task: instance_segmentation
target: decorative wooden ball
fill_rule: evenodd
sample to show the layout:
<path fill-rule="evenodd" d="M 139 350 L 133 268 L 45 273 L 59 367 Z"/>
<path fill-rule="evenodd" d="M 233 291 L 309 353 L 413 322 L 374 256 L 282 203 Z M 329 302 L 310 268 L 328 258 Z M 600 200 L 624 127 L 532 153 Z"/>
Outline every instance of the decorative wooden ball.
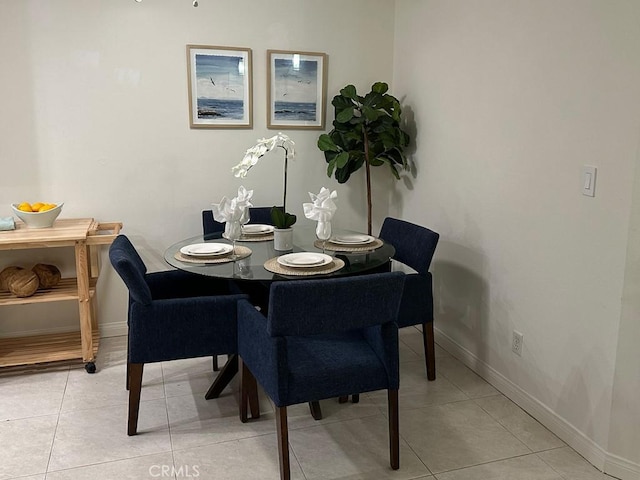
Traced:
<path fill-rule="evenodd" d="M 18 266 L 10 266 L 3 269 L 0 273 L 0 291 L 9 291 L 9 284 L 12 277 L 17 271 L 23 270 L 23 268 Z"/>
<path fill-rule="evenodd" d="M 23 269 L 14 273 L 9 284 L 9 290 L 18 297 L 29 297 L 35 293 L 39 286 L 38 276 L 30 270 Z"/>
<path fill-rule="evenodd" d="M 39 280 L 39 288 L 46 289 L 54 287 L 60 282 L 61 278 L 61 273 L 59 269 L 54 265 L 44 264 L 39 263 L 34 266 L 32 270 L 37 276 Z"/>

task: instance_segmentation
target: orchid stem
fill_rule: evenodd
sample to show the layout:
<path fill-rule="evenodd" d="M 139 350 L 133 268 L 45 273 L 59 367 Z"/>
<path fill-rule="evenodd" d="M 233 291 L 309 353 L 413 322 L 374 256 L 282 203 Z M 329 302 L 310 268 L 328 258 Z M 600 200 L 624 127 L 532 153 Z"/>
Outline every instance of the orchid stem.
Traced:
<path fill-rule="evenodd" d="M 287 214 L 286 213 L 286 207 L 287 185 L 287 180 L 288 158 L 288 152 L 286 148 L 282 147 L 283 148 L 285 152 L 284 171 L 284 187 L 283 192 L 284 190 L 283 199 L 283 213 Z"/>

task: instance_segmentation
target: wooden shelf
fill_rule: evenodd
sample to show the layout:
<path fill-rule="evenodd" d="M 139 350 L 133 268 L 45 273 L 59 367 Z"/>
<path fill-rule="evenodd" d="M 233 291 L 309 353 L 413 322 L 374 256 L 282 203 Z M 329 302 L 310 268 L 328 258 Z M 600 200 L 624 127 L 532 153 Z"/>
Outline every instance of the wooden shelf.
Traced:
<path fill-rule="evenodd" d="M 61 280 L 57 286 L 53 288 L 44 290 L 38 290 L 34 295 L 27 297 L 17 297 L 9 292 L 0 292 L 0 306 L 5 305 L 11 305 L 28 304 L 57 301 L 78 300 L 77 278 L 67 278 Z M 90 279 L 90 296 L 94 297 L 97 279 Z"/>
<path fill-rule="evenodd" d="M 82 361 L 83 356 L 80 331 L 75 332 L 24 337 L 0 338 L 0 367 L 11 367 L 68 360 L 75 360 Z M 97 355 L 100 333 L 95 329 L 92 333 L 93 341 L 93 355 Z"/>
<path fill-rule="evenodd" d="M 91 218 L 57 219 L 51 228 L 35 229 L 28 228 L 21 222 L 16 222 L 16 230 L 4 232 L 0 236 L 0 250 L 14 250 L 23 249 L 73 247 L 75 255 L 76 278 L 63 278 L 55 288 L 37 291 L 33 296 L 23 298 L 17 297 L 9 292 L 0 292 L 0 306 L 29 304 L 73 300 L 78 303 L 80 331 L 71 333 L 42 335 L 10 338 L 0 338 L 0 368 L 5 367 L 13 369 L 28 365 L 41 365 L 59 361 L 82 360 L 88 373 L 95 372 L 95 357 L 97 353 L 99 340 L 98 322 L 96 316 L 96 286 L 100 268 L 99 247 L 110 245 L 117 236 L 122 226 L 120 222 L 100 223 Z"/>

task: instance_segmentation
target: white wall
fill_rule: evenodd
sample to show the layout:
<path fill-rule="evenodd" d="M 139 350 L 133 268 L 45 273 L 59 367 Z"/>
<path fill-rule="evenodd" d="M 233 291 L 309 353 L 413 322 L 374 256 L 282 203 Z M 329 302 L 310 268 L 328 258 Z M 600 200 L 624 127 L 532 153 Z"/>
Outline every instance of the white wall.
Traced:
<path fill-rule="evenodd" d="M 438 0 L 398 0 L 396 4 L 394 91 L 410 107 L 416 122 L 415 175 L 407 180 L 411 190 L 394 195 L 392 208 L 405 218 L 435 229 L 442 235 L 434 263 L 438 338 L 455 348 L 477 370 L 509 390 L 519 403 L 528 403 L 543 420 L 597 466 L 603 467 L 608 452 L 629 460 L 640 473 L 637 430 L 638 406 L 620 414 L 616 435 L 636 442 L 625 448 L 609 436 L 617 354 L 630 353 L 637 340 L 637 246 L 627 255 L 627 243 L 637 240 L 637 217 L 634 231 L 629 230 L 635 163 L 637 159 L 640 129 L 640 3 L 624 1 L 550 0 L 535 1 L 489 0 L 481 2 Z M 616 382 L 616 406 L 637 400 L 637 353 L 627 356 L 635 365 L 617 365 L 621 380 Z M 595 199 L 581 195 L 580 168 L 586 164 L 599 167 Z M 524 333 L 524 351 L 521 358 L 511 352 L 512 330 Z M 622 313 L 625 333 L 635 335 L 617 352 Z M 634 399 L 623 382 L 636 372 Z M 625 314 L 621 305 L 625 267 L 628 271 Z"/>
<path fill-rule="evenodd" d="M 139 4 L 131 0 L 80 1 L 0 0 L 0 92 L 2 109 L 0 115 L 0 216 L 11 215 L 9 203 L 19 201 L 65 201 L 62 217 L 93 217 L 102 221 L 123 221 L 125 233 L 133 239 L 151 270 L 166 269 L 161 252 L 174 241 L 201 233 L 200 212 L 225 195 L 233 195 L 240 184 L 255 189 L 255 204 L 270 205 L 282 202 L 282 157 L 276 152 L 264 158 L 241 183 L 229 171 L 257 139 L 278 132 L 266 129 L 266 49 L 327 52 L 328 56 L 327 131 L 334 116 L 329 100 L 348 82 L 366 90 L 376 81 L 391 81 L 392 69 L 394 1 L 390 0 L 314 1 L 286 0 L 200 0 L 198 9 L 185 0 L 146 0 Z M 251 130 L 190 130 L 188 119 L 186 44 L 248 47 L 253 50 L 254 126 Z M 285 130 L 297 144 L 297 158 L 289 167 L 288 206 L 304 224 L 301 203 L 308 200 L 308 193 L 325 186 L 339 190 L 337 224 L 366 229 L 366 204 L 363 175 L 357 175 L 344 187 L 326 176 L 326 163 L 315 142 L 322 131 Z M 6 335 L 29 329 L 74 328 L 74 305 L 49 310 L 44 321 L 36 320 L 42 312 L 26 307 L 0 309 L 3 321 L 0 332 Z M 125 316 L 125 289 L 110 267 L 104 271 L 99 290 L 102 333 L 114 322 L 121 324 Z M 12 263 L 31 263 L 31 255 L 0 252 L 0 268 Z M 378 220 L 388 206 L 385 194 L 378 199 Z M 73 267 L 73 257 L 58 260 L 67 271 Z M 52 251 L 38 252 L 40 261 L 52 259 Z"/>

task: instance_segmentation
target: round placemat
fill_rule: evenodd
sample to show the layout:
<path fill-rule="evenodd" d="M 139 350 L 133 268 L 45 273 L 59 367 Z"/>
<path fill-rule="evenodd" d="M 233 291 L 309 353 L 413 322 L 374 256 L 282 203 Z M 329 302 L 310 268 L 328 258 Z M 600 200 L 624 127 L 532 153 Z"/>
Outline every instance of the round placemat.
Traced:
<path fill-rule="evenodd" d="M 248 247 L 237 245 L 235 247 L 236 258 L 231 257 L 231 253 L 224 256 L 199 257 L 184 255 L 179 251 L 175 253 L 174 257 L 178 260 L 185 263 L 208 264 L 225 263 L 230 262 L 248 257 L 253 252 Z"/>
<path fill-rule="evenodd" d="M 338 244 L 328 241 L 326 242 L 325 246 L 325 250 L 331 251 L 346 252 L 358 252 L 371 251 L 381 247 L 385 243 L 381 240 L 377 238 L 373 242 L 363 245 L 350 245 Z M 317 240 L 313 243 L 315 247 L 321 249 L 323 248 L 323 243 L 321 240 Z"/>
<path fill-rule="evenodd" d="M 265 269 L 273 273 L 284 275 L 301 276 L 319 275 L 332 273 L 337 271 L 344 267 L 345 264 L 343 260 L 337 258 L 333 258 L 333 261 L 328 264 L 319 267 L 301 268 L 289 268 L 282 265 L 277 262 L 277 257 L 267 260 L 264 265 Z"/>
<path fill-rule="evenodd" d="M 239 242 L 256 242 L 269 241 L 274 239 L 274 235 L 273 232 L 270 233 L 262 235 L 246 235 L 237 240 Z"/>

